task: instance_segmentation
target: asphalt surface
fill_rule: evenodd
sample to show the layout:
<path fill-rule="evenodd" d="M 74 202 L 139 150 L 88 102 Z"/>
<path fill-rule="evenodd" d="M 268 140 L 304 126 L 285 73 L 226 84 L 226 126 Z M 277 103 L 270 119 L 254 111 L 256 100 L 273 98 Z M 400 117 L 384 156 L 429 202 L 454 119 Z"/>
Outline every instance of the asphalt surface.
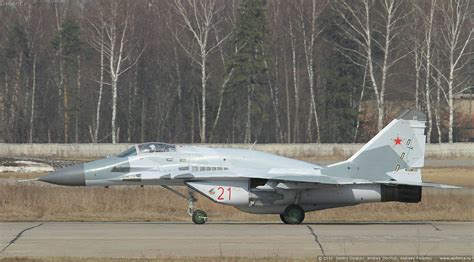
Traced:
<path fill-rule="evenodd" d="M 282 257 L 348 256 L 473 256 L 474 244 L 474 222 L 424 222 L 402 223 L 325 223 L 294 225 L 287 225 L 276 223 L 210 223 L 203 225 L 196 225 L 189 223 L 116 223 L 106 222 L 102 223 L 70 222 L 0 222 L 0 257 L 25 256 L 119 257 L 160 257 L 205 256 Z"/>

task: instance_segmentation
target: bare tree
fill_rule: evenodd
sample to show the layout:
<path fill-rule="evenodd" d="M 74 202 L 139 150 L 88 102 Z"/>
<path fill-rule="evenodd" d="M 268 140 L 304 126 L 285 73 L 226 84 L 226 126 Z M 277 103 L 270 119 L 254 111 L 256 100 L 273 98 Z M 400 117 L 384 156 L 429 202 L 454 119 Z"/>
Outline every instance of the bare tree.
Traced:
<path fill-rule="evenodd" d="M 34 128 L 35 107 L 36 87 L 36 72 L 37 56 L 33 54 L 33 59 L 32 78 L 32 87 L 30 115 L 30 121 L 29 119 L 30 124 L 29 137 L 28 142 L 31 143 L 33 142 Z"/>
<path fill-rule="evenodd" d="M 218 22 L 215 19 L 216 14 L 221 10 L 217 9 L 215 0 L 201 0 L 203 1 L 191 0 L 187 1 L 188 6 L 183 5 L 183 1 L 179 0 L 175 0 L 174 6 L 177 13 L 181 18 L 183 22 L 182 27 L 191 33 L 194 41 L 197 45 L 199 49 L 194 49 L 190 46 L 185 45 L 179 36 L 175 35 L 177 40 L 190 58 L 200 67 L 201 75 L 201 116 L 200 135 L 201 143 L 206 143 L 206 102 L 207 82 L 209 75 L 207 68 L 207 61 L 211 53 L 225 41 L 228 37 L 228 35 L 217 41 L 212 41 L 210 34 L 213 29 Z"/>
<path fill-rule="evenodd" d="M 130 21 L 130 7 L 129 2 L 109 1 L 97 3 L 97 8 L 99 13 L 98 17 L 98 21 L 90 21 L 95 33 L 91 39 L 92 46 L 101 52 L 101 58 L 103 54 L 108 61 L 107 74 L 108 72 L 110 77 L 110 85 L 112 89 L 112 116 L 111 123 L 112 129 L 111 133 L 112 137 L 112 143 L 118 143 L 117 133 L 118 133 L 116 125 L 117 107 L 118 81 L 120 76 L 136 64 L 144 50 L 143 48 L 136 57 L 131 58 L 131 51 L 133 48 L 133 44 L 128 37 L 128 29 Z M 105 83 L 102 78 L 100 83 Z M 98 107 L 101 105 L 98 102 Z M 95 130 L 98 130 L 97 125 Z"/>
<path fill-rule="evenodd" d="M 221 84 L 221 87 L 219 93 L 219 100 L 217 112 L 214 120 L 210 137 L 209 141 L 212 142 L 212 139 L 219 120 L 221 115 L 223 105 L 224 95 L 225 90 L 227 85 L 233 74 L 235 68 L 231 68 L 225 75 L 223 80 Z M 219 48 L 219 53 L 221 58 L 222 66 L 226 67 L 226 62 L 224 52 L 222 45 L 220 45 Z M 216 29 L 215 32 L 216 42 L 220 42 L 219 35 Z"/>
<path fill-rule="evenodd" d="M 436 123 L 437 132 L 438 136 L 438 141 L 436 142 L 440 143 L 442 142 L 441 123 L 440 110 L 441 112 L 441 88 L 442 90 L 441 82 L 442 84 L 441 75 L 439 71 L 437 74 L 437 78 L 435 79 L 436 85 L 436 101 L 434 111 Z M 439 65 L 439 50 L 437 53 L 437 61 Z"/>
<path fill-rule="evenodd" d="M 419 2 L 415 3 L 419 11 L 418 13 L 421 17 L 423 24 L 424 37 L 423 40 L 423 46 L 421 49 L 422 58 L 426 59 L 424 67 L 425 71 L 425 85 L 424 92 L 425 104 L 425 108 L 427 115 L 428 128 L 427 131 L 427 143 L 430 143 L 433 125 L 432 109 L 431 94 L 431 82 L 430 80 L 432 76 L 431 67 L 432 69 L 432 44 L 433 26 L 435 11 L 436 4 L 436 0 L 430 0 L 428 9 L 421 5 L 428 2 Z M 422 63 L 420 60 L 419 62 L 421 65 Z"/>
<path fill-rule="evenodd" d="M 397 38 L 402 31 L 403 26 L 402 21 L 407 14 L 402 15 L 402 1 L 390 0 L 386 0 L 380 1 L 381 11 L 376 13 L 379 17 L 380 24 L 375 24 L 371 17 L 374 16 L 374 1 L 370 0 L 362 0 L 357 2 L 347 1 L 340 1 L 335 6 L 336 12 L 342 17 L 344 24 L 339 26 L 345 36 L 357 44 L 358 48 L 348 48 L 339 46 L 340 50 L 351 60 L 356 64 L 363 67 L 368 63 L 368 73 L 372 84 L 372 88 L 375 94 L 377 105 L 377 127 L 379 131 L 383 128 L 385 111 L 385 96 L 387 85 L 387 79 L 391 75 L 390 71 L 392 67 L 406 55 L 400 52 L 400 43 L 397 43 Z M 381 63 L 377 62 L 373 53 L 374 48 L 378 48 L 383 55 Z M 379 41 L 373 37 L 375 30 L 380 34 L 382 41 Z M 378 78 L 376 72 L 381 72 Z"/>
<path fill-rule="evenodd" d="M 422 67 L 423 59 L 423 37 L 420 36 L 424 27 L 423 21 L 425 17 L 422 10 L 418 4 L 420 2 L 413 2 L 412 6 L 412 17 L 413 27 L 411 31 L 407 37 L 409 40 L 407 43 L 413 47 L 412 54 L 414 64 L 415 74 L 415 106 L 417 110 L 421 110 L 420 94 L 421 76 Z"/>
<path fill-rule="evenodd" d="M 98 143 L 98 135 L 100 127 L 100 115 L 102 102 L 102 98 L 104 82 L 104 31 L 103 33 L 104 28 L 103 23 L 100 28 L 101 32 L 99 35 L 100 57 L 100 74 L 99 72 L 100 77 L 99 82 L 99 90 L 96 109 L 95 128 L 94 127 L 93 141 L 94 143 Z"/>
<path fill-rule="evenodd" d="M 327 5 L 327 1 L 321 1 L 311 0 L 311 8 L 309 14 L 307 14 L 307 10 L 304 5 L 304 1 L 300 0 L 297 8 L 299 15 L 299 23 L 303 36 L 303 43 L 306 65 L 306 69 L 308 76 L 310 95 L 311 108 L 310 111 L 310 117 L 314 117 L 317 135 L 317 142 L 321 143 L 319 120 L 315 96 L 315 72 L 314 68 L 315 58 L 315 50 L 316 40 L 323 30 L 318 24 L 317 20 Z"/>
<path fill-rule="evenodd" d="M 59 41 L 58 49 L 56 55 L 58 60 L 59 68 L 58 95 L 63 98 L 62 108 L 60 104 L 57 108 L 62 109 L 63 114 L 63 128 L 64 142 L 66 143 L 68 142 L 69 124 L 69 107 L 68 103 L 69 99 L 68 89 L 65 72 L 65 61 L 63 53 L 64 52 L 63 41 Z M 62 23 L 63 23 L 65 17 L 68 9 L 56 3 L 54 5 L 56 22 L 56 26 L 57 32 L 60 32 Z M 61 110 L 58 111 L 61 112 Z"/>
<path fill-rule="evenodd" d="M 289 22 L 289 31 L 291 47 L 292 59 L 292 70 L 294 89 L 294 101 L 295 105 L 294 114 L 295 114 L 294 121 L 293 138 L 293 142 L 295 143 L 299 142 L 299 107 L 300 103 L 299 94 L 299 89 L 297 76 L 297 72 L 296 49 L 296 39 L 293 27 L 293 23 Z"/>
<path fill-rule="evenodd" d="M 442 25 L 441 32 L 444 44 L 447 50 L 448 61 L 448 71 L 447 76 L 443 75 L 443 79 L 447 82 L 447 95 L 446 99 L 448 104 L 449 113 L 448 136 L 449 143 L 453 143 L 454 104 L 453 103 L 453 98 L 456 93 L 464 92 L 467 88 L 461 88 L 467 84 L 457 77 L 466 64 L 472 61 L 471 53 L 468 52 L 468 47 L 472 40 L 474 28 L 471 20 L 472 18 L 473 8 L 472 1 L 468 0 L 450 0 L 440 2 L 440 12 L 442 16 Z"/>

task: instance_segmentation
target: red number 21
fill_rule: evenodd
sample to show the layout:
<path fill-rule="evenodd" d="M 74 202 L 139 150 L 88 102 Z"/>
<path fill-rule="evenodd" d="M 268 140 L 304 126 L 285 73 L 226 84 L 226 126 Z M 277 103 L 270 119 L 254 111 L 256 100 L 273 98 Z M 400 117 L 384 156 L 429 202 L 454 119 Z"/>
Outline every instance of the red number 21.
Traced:
<path fill-rule="evenodd" d="M 224 187 L 218 187 L 219 195 L 217 199 L 218 200 L 224 200 L 224 197 L 225 191 Z M 232 188 L 230 187 L 227 188 L 228 194 L 228 200 L 231 200 L 231 192 Z"/>

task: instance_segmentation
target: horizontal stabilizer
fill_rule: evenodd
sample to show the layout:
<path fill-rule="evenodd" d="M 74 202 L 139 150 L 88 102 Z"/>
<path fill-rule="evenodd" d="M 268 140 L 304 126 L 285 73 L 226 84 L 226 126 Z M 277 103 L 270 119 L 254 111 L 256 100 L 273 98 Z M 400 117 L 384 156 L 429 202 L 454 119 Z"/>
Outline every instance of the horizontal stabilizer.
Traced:
<path fill-rule="evenodd" d="M 451 189 L 457 189 L 462 188 L 462 187 L 450 185 L 442 184 L 427 182 L 420 182 L 402 181 L 378 181 L 374 182 L 377 183 L 389 185 L 408 185 L 413 186 L 430 187 L 434 188 Z"/>

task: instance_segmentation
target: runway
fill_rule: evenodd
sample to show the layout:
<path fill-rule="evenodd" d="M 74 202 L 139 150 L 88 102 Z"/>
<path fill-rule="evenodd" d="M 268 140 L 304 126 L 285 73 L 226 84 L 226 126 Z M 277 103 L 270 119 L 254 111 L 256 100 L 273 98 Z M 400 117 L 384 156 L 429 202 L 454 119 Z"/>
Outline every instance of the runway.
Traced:
<path fill-rule="evenodd" d="M 165 257 L 200 256 L 204 257 L 217 256 L 270 257 L 358 256 L 473 256 L 474 244 L 474 222 L 424 222 L 402 223 L 325 223 L 294 225 L 285 225 L 277 223 L 210 223 L 203 225 L 196 225 L 189 223 L 166 223 L 60 222 L 0 222 L 0 257 L 25 256 L 40 257 L 59 256 L 85 257 Z"/>

